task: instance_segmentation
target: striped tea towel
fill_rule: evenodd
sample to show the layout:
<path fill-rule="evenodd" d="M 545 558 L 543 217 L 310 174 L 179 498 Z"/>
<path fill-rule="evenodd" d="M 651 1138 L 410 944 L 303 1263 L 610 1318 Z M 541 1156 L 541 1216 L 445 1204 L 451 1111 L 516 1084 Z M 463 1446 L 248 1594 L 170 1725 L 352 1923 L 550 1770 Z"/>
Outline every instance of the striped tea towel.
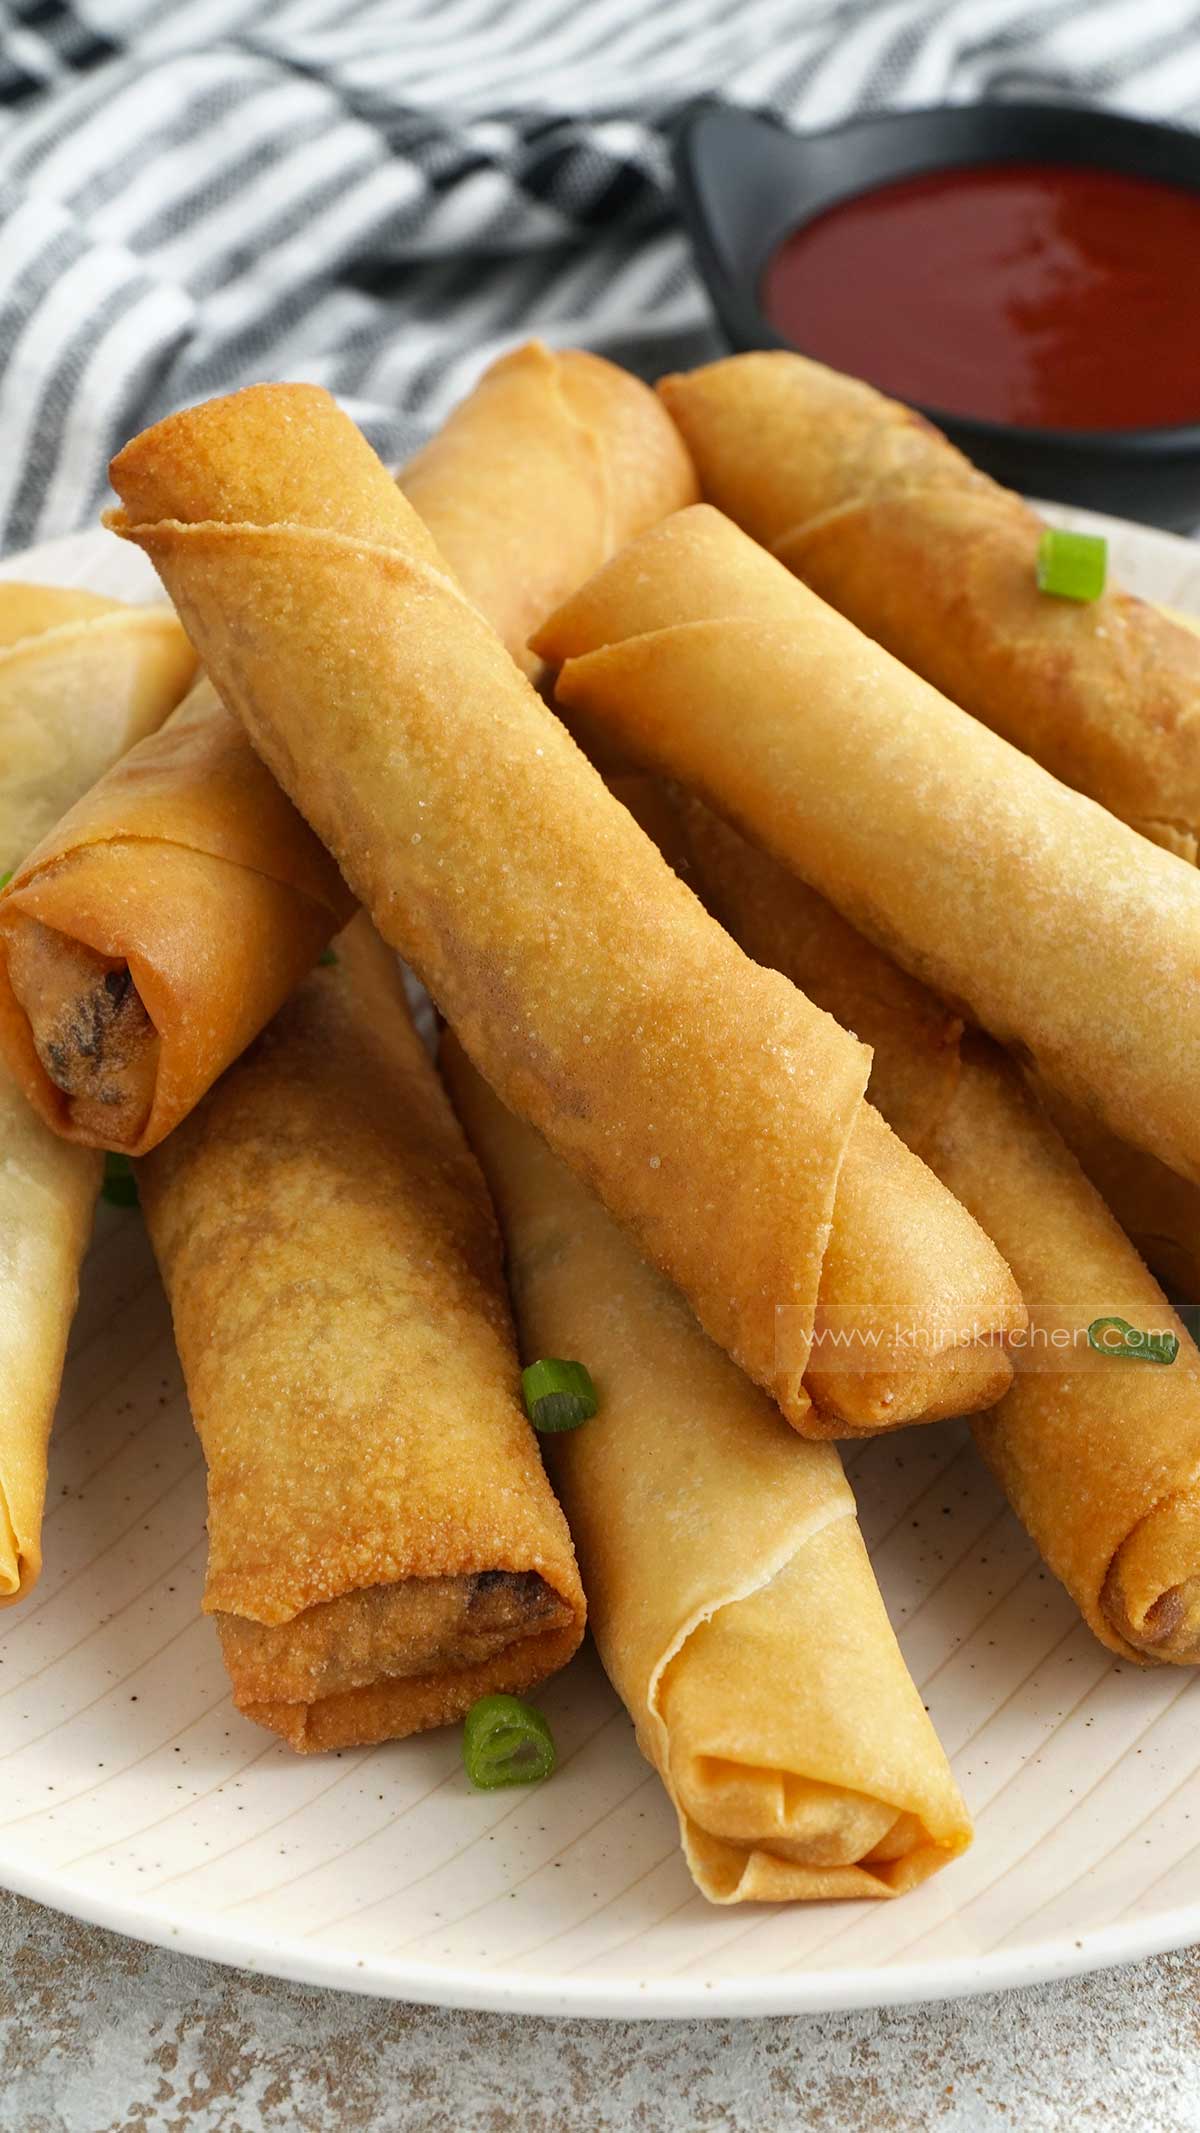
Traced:
<path fill-rule="evenodd" d="M 338 391 L 389 460 L 405 457 L 499 350 L 534 331 L 559 345 L 580 341 L 651 373 L 713 352 L 706 308 L 672 212 L 667 130 L 683 103 L 707 90 L 817 126 L 859 107 L 1015 95 L 1087 97 L 1150 115 L 1200 119 L 1200 7 L 1192 0 L 263 0 L 17 0 L 0 8 L 0 549 L 17 548 L 85 523 L 105 492 L 105 461 L 129 434 L 172 407 L 261 378 L 310 378 Z"/>

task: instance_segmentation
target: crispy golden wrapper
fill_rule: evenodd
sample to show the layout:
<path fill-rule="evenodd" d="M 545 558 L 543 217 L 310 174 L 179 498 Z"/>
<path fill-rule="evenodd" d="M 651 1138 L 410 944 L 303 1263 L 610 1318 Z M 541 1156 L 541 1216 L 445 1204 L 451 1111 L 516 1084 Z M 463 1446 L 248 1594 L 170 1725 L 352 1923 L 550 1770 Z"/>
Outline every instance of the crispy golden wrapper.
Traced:
<path fill-rule="evenodd" d="M 1038 1098 L 1090 1179 L 1148 1265 L 1177 1300 L 1189 1304 L 1200 1303 L 1200 1187 L 1181 1176 L 1154 1157 L 1117 1138 L 1098 1119 L 1068 1101 L 1045 1082 L 1034 1080 Z"/>
<path fill-rule="evenodd" d="M 1134 599 L 1111 582 L 1100 602 L 1081 604 L 1037 595 L 1033 563 L 1042 523 L 1025 503 L 992 483 L 922 418 L 861 382 L 784 351 L 738 356 L 660 381 L 659 392 L 691 449 L 708 497 L 850 619 L 979 719 L 1163 846 L 1195 862 L 1200 811 L 1200 655 L 1195 617 Z M 1072 1150 L 1156 1274 L 1187 1299 L 1200 1301 L 1200 1194 L 1195 1186 L 1105 1129 L 1100 1120 L 1043 1085 L 1041 1091 Z"/>
<path fill-rule="evenodd" d="M 698 499 L 698 484 L 679 433 L 649 388 L 614 364 L 584 351 L 553 351 L 533 341 L 500 358 L 399 476 L 404 492 L 431 531 L 440 552 L 515 659 L 534 672 L 538 664 L 525 650 L 533 629 L 626 540 L 676 509 Z"/>
<path fill-rule="evenodd" d="M 10 873 L 75 800 L 129 748 L 159 727 L 186 690 L 195 670 L 195 656 L 176 617 L 166 606 L 138 607 L 75 590 L 0 581 L 0 876 Z"/>
<path fill-rule="evenodd" d="M 78 1292 L 79 1272 L 91 1232 L 93 1213 L 103 1171 L 103 1159 L 96 1151 L 73 1149 L 57 1139 L 31 1109 L 19 1089 L 0 1064 L 0 1511 L 0 1606 L 24 1597 L 38 1580 L 42 1561 L 42 1524 L 49 1440 Z"/>

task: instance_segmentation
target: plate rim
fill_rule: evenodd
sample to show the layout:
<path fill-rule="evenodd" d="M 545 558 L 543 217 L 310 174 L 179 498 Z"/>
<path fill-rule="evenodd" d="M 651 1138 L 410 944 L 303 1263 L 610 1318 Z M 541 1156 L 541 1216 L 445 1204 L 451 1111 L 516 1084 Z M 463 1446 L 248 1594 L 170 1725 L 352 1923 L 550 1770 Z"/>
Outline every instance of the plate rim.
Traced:
<path fill-rule="evenodd" d="M 60 1913 L 154 1947 L 297 1984 L 451 2009 L 547 2017 L 622 2020 L 749 2019 L 934 2003 L 1029 1987 L 1099 1971 L 1192 1945 L 1200 1936 L 1200 1900 L 1129 1926 L 1111 1925 L 1081 1940 L 1064 1934 L 1026 1949 L 890 1966 L 784 1972 L 706 1983 L 665 1978 L 649 1982 L 553 1979 L 547 1972 L 522 1971 L 507 1981 L 499 1969 L 405 1961 L 384 1955 L 356 1956 L 350 1947 L 308 1945 L 241 1926 L 231 1932 L 188 1908 L 172 1915 L 157 1905 L 122 1902 L 43 1870 L 4 1866 L 0 1886 Z M 741 1906 L 770 1916 L 778 1905 Z"/>

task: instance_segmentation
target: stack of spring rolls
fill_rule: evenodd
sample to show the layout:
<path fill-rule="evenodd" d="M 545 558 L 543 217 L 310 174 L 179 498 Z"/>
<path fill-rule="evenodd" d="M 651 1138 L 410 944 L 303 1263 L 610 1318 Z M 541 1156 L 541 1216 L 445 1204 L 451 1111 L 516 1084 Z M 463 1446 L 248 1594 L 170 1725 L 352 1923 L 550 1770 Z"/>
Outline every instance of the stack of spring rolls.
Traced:
<path fill-rule="evenodd" d="M 1122 1657 L 1194 1664 L 1200 1655 L 1200 1355 L 1164 1294 L 1001 1049 L 977 1034 L 859 934 L 820 896 L 693 799 L 676 796 L 669 820 L 681 864 L 732 933 L 759 959 L 785 970 L 873 1047 L 872 1093 L 895 1130 L 929 1162 L 1000 1246 L 1019 1281 L 1031 1315 L 1028 1361 L 1000 1402 L 974 1422 L 975 1439 L 1029 1533 L 1099 1639 Z M 1173 1367 L 1120 1369 L 1086 1343 L 1087 1326 L 1102 1307 L 1108 1315 L 1179 1343 Z"/>
<path fill-rule="evenodd" d="M 114 462 L 126 509 L 113 521 L 155 559 L 213 679 L 385 935 L 418 973 L 482 1074 L 593 1188 L 691 1302 L 704 1326 L 807 1434 L 852 1433 L 953 1412 L 994 1399 L 1011 1374 L 1001 1343 L 1024 1316 L 1007 1268 L 960 1206 L 863 1103 L 867 1052 L 785 980 L 752 964 L 705 913 L 597 775 L 452 579 L 425 529 L 351 424 L 315 388 L 258 388 L 158 426 Z M 869 1319 L 882 1336 L 899 1310 L 927 1334 L 919 1355 L 881 1337 L 870 1372 L 824 1374 L 812 1356 L 818 1311 L 840 1321 Z"/>
<path fill-rule="evenodd" d="M 1112 631 L 1056 614 L 1023 578 L 1034 521 L 902 411 L 795 358 L 744 358 L 649 391 L 608 364 L 531 345 L 501 361 L 396 484 L 323 392 L 263 386 L 167 419 L 117 456 L 115 530 L 152 557 L 206 671 L 189 700 L 71 807 L 39 818 L 0 905 L 0 1042 L 49 1146 L 84 1164 L 99 1145 L 133 1152 L 209 1474 L 209 1609 L 240 1708 L 301 1751 L 393 1738 L 463 1715 L 483 1692 L 526 1689 L 569 1659 L 589 1618 L 603 1662 L 672 1801 L 695 1884 L 716 1903 L 902 1893 L 964 1848 L 970 1820 L 886 1619 L 832 1440 L 964 1412 L 1020 1518 L 1100 1639 L 1127 1659 L 1192 1664 L 1200 1657 L 1200 1355 L 1059 1129 L 1164 1269 L 1192 1266 L 1200 1153 L 1187 1073 L 1200 1013 L 1200 889 L 1186 844 L 1189 721 L 1180 713 L 1128 805 L 1090 762 L 1098 702 L 1132 728 L 1187 691 L 1188 636 L 1114 595 Z M 549 1479 L 522 1410 L 493 1199 L 525 1358 L 578 1356 L 596 1377 L 597 1417 L 547 1444 Z M 979 522 L 980 568 L 958 576 L 934 627 L 904 631 L 893 553 L 954 554 L 932 534 L 958 511 Z M 411 1024 L 389 944 L 404 955 L 449 1025 L 442 1056 L 457 1117 Z M 1102 1319 L 1168 1344 L 1171 1368 L 1116 1364 L 1088 1344 Z M 598 756 L 674 780 L 606 783 L 561 720 Z M 1072 688 L 1039 712 L 1038 680 L 1067 663 Z M 891 606 L 862 612 L 876 552 Z"/>
<path fill-rule="evenodd" d="M 387 879 L 368 881 L 338 840 L 343 869 L 505 1087 L 563 1135 L 563 1154 L 663 1258 L 684 1191 L 712 1242 L 728 1232 L 732 1188 L 747 1211 L 723 1253 L 724 1298 L 693 1244 L 685 1266 L 730 1346 L 747 1346 L 799 1429 L 814 1434 L 943 1413 L 993 1398 L 1011 1379 L 1002 1340 L 1024 1317 L 1007 1269 L 968 1217 L 862 1101 L 867 1055 L 797 993 L 738 956 L 496 648 L 400 499 L 320 395 L 303 395 L 290 489 L 309 467 L 314 495 L 361 493 L 360 535 L 372 512 L 418 559 L 418 597 L 434 606 L 410 650 L 387 566 L 361 614 L 386 601 L 377 651 L 403 654 L 406 733 L 382 720 L 387 676 L 357 729 L 364 767 L 350 813 L 385 779 Z M 595 1499 L 616 1552 L 611 1595 L 596 1620 L 603 1652 L 676 1803 L 699 1884 L 716 1898 L 900 1892 L 955 1854 L 969 1834 L 966 1814 L 886 1621 L 834 1452 L 791 1439 L 771 1404 L 705 1337 L 683 1298 L 644 1264 L 584 1187 L 555 1162 L 545 1172 L 568 1220 L 574 1192 L 643 1294 L 630 1299 L 625 1344 L 652 1347 L 673 1324 L 668 1359 L 689 1417 L 699 1371 L 711 1378 L 708 1435 L 680 1428 L 680 1458 L 711 1521 L 678 1520 L 682 1554 L 660 1577 L 659 1619 L 623 1668 L 616 1655 L 654 1558 L 616 1430 L 596 1435 Z M 210 1465 L 210 1595 L 240 1703 L 302 1747 L 402 1730 L 449 1714 L 446 1681 L 474 1696 L 459 1625 L 459 1657 L 424 1721 L 379 1678 L 318 1696 L 300 1668 L 328 1603 L 309 1590 L 279 1602 L 257 1570 L 229 1608 L 227 1564 L 247 1560 L 249 1522 L 287 1463 L 303 1476 L 312 1463 L 304 1426 L 271 1424 L 261 1480 L 229 1525 L 221 1477 L 246 1472 L 224 1419 L 249 1396 L 255 1431 L 266 1402 L 244 1354 L 205 1349 L 214 1310 L 171 1242 L 193 1237 L 196 1269 L 223 1263 L 185 1197 L 193 1147 L 213 1166 L 234 1135 L 222 1112 L 253 1073 L 261 1089 L 294 1005 L 142 1167 L 146 1213 L 170 1290 L 194 1408 Z M 821 1379 L 806 1369 L 816 1313 L 885 1312 L 898 1296 L 930 1311 L 930 1355 Z M 723 1687 L 729 1671 L 747 1670 L 759 1645 L 773 1666 L 820 1670 L 780 1731 L 767 1681 L 740 1723 Z M 549 841 L 556 807 L 583 806 L 600 847 L 577 879 Z M 544 575 L 558 547 L 536 498 L 508 517 L 513 570 L 528 551 Z M 643 1041 L 645 1088 L 612 1089 L 614 1006 Z M 580 1029 L 575 992 L 584 924 L 594 943 L 596 1026 Z M 362 1549 L 353 1530 L 349 1563 L 327 1533 L 324 1568 L 361 1605 Z M 464 679 L 483 665 L 474 759 L 463 781 Z M 752 1210 L 774 1204 L 787 1229 L 760 1275 Z M 762 994 L 763 1060 L 740 1067 L 747 990 Z M 644 1403 L 648 1372 L 633 1380 L 628 1406 L 647 1462 L 659 1414 Z M 326 674 L 308 689 L 313 714 L 360 709 Z M 342 1160 L 328 1136 L 341 1069 L 322 1087 L 323 1162 Z M 729 1118 L 713 1149 L 700 1136 L 701 1108 L 722 1099 Z M 676 1089 L 677 1064 L 708 1051 L 707 1086 Z M 745 1503 L 718 1554 L 710 1530 L 728 1516 L 731 1468 Z M 256 427 L 278 420 L 276 395 L 232 403 Z M 221 1171 L 218 1204 L 235 1173 L 261 1181 L 270 1169 L 256 1141 L 256 1158 Z M 507 897 L 505 959 L 485 931 L 490 905 Z M 672 452 L 657 514 L 688 499 Z M 503 813 L 490 835 L 471 823 L 493 786 Z M 758 1304 L 751 1278 L 773 1307 L 787 1250 L 784 1325 Z M 592 1595 L 600 1591 L 600 1559 L 574 1525 Z M 717 1756 L 742 1765 L 743 1786 L 711 1784 Z M 530 908 L 536 929 L 522 960 L 512 914 Z M 763 1486 L 780 1499 L 775 1532 L 760 1530 Z M 403 1499 L 410 1528 L 431 1490 L 424 1479 Z M 336 1423 L 337 1441 L 357 1447 L 352 1403 Z M 443 522 L 466 527 L 467 502 L 450 499 Z M 470 875 L 481 844 L 491 871 L 485 887 Z M 545 833 L 527 810 L 544 785 Z M 824 1394 L 854 1411 L 846 1423 L 820 1403 Z M 473 539 L 488 543 L 491 520 L 478 509 Z M 423 506 L 437 518 L 427 453 Z M 454 557 L 474 597 L 469 548 Z M 282 1088 L 278 1111 L 295 1117 L 295 1097 Z M 336 1236 L 329 1244 L 339 1270 L 349 1255 Z M 508 703 L 497 734 L 493 691 Z M 409 752 L 387 780 L 398 739 Z M 469 412 L 477 435 L 486 395 Z M 379 1723 L 364 1731 L 367 1695 Z"/>
<path fill-rule="evenodd" d="M 864 384 L 797 355 L 778 352 L 737 357 L 661 381 L 659 390 L 692 453 L 706 497 L 866 633 L 959 705 L 1072 787 L 1194 865 L 1200 855 L 1200 644 L 1194 626 L 1109 584 L 1098 601 L 1081 605 L 1040 596 L 1034 566 L 1043 523 L 1027 504 L 980 473 L 927 421 Z M 1200 1193 L 1189 1179 L 1109 1132 L 1095 1112 L 1045 1085 L 1039 1092 L 1084 1167 L 1152 1266 L 1191 1299 L 1200 1298 Z"/>

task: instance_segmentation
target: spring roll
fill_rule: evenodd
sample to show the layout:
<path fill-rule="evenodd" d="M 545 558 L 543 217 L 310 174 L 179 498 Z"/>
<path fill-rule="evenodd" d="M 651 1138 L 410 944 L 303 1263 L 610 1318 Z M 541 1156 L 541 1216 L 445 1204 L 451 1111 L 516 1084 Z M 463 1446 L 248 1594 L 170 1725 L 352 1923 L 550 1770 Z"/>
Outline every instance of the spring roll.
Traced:
<path fill-rule="evenodd" d="M 159 726 L 182 696 L 195 670 L 195 656 L 177 619 L 166 606 L 138 607 L 77 590 L 0 580 L 0 877 L 10 873 L 62 814 L 122 753 Z"/>
<path fill-rule="evenodd" d="M 686 509 L 628 546 L 537 635 L 537 649 L 562 667 L 556 686 L 563 701 L 581 707 L 647 767 L 678 777 L 805 879 L 907 968 L 1024 1055 L 1049 1082 L 1124 1138 L 1200 1182 L 1200 1114 L 1193 1098 L 1200 1033 L 1200 880 L 1194 870 L 1152 844 L 978 724 L 856 630 L 709 505 Z"/>
<path fill-rule="evenodd" d="M 1074 1155 L 1148 1265 L 1171 1294 L 1188 1304 L 1200 1303 L 1200 1189 L 1156 1159 L 1118 1139 L 1096 1120 L 1043 1083 L 1035 1083 L 1039 1100 L 1048 1111 Z M 1200 630 L 1200 619 L 1169 608 L 1165 611 L 1180 627 L 1194 633 Z"/>
<path fill-rule="evenodd" d="M 888 1121 L 972 1211 L 1010 1262 L 1030 1311 L 1030 1326 L 1010 1391 L 972 1426 L 977 1443 L 1042 1555 L 1104 1645 L 1137 1662 L 1200 1663 L 1200 1355 L 1146 1267 L 1007 1058 L 857 933 L 828 903 L 694 800 L 680 798 L 674 813 L 687 869 L 711 908 L 752 955 L 785 971 L 873 1047 L 871 1094 Z M 1087 1329 L 1116 1318 L 1145 1334 L 1173 1335 L 1179 1350 L 1169 1366 L 1097 1350 Z"/>
<path fill-rule="evenodd" d="M 649 388 L 619 367 L 584 351 L 555 352 L 533 341 L 499 359 L 399 477 L 405 493 L 432 533 L 439 551 L 514 658 L 535 671 L 526 643 L 534 628 L 629 537 L 698 497 L 697 480 L 677 430 Z"/>
<path fill-rule="evenodd" d="M 481 1178 L 410 1018 L 395 961 L 360 916 L 338 939 L 334 963 L 316 968 L 262 1035 L 179 1128 L 137 1168 L 144 1212 L 172 1310 L 177 1344 L 208 1469 L 209 1559 L 204 1609 L 215 1616 L 238 1707 L 303 1752 L 401 1736 L 458 1718 L 481 1693 L 522 1690 L 564 1664 L 581 1639 L 585 1611 L 570 1541 L 523 1411 L 495 1225 Z"/>
<path fill-rule="evenodd" d="M 1021 499 L 981 474 L 926 420 L 864 384 L 796 354 L 773 352 L 746 355 L 663 381 L 660 390 L 696 461 L 705 494 L 859 627 L 976 718 L 1159 844 L 1194 863 L 1200 853 L 1200 643 L 1160 610 L 1111 585 L 1097 602 L 1083 603 L 1045 596 L 1037 590 L 1036 557 L 1045 522 Z"/>
<path fill-rule="evenodd" d="M 778 975 L 755 969 L 706 915 L 596 773 L 444 569 L 431 537 L 353 426 L 317 388 L 262 386 L 174 417 L 125 447 L 112 470 L 124 507 L 111 522 L 156 562 L 225 701 L 329 848 L 382 932 L 418 972 L 482 1073 L 596 1190 L 656 1264 L 684 1289 L 709 1333 L 769 1390 L 798 1429 L 874 1429 L 995 1398 L 1009 1375 L 1000 1341 L 1022 1312 L 1010 1275 L 975 1226 L 862 1104 L 867 1054 Z M 870 1321 L 882 1338 L 862 1373 L 841 1372 L 824 1414 L 804 1384 L 819 1290 L 823 1308 Z M 891 1309 L 915 1294 L 942 1347 L 918 1360 L 889 1333 Z"/>
<path fill-rule="evenodd" d="M 167 609 L 137 609 L 83 591 L 3 581 L 0 592 L 0 873 L 17 867 L 31 844 L 129 744 L 161 722 L 183 689 L 196 662 L 180 626 Z M 0 1501 L 0 1605 L 25 1597 L 40 1576 L 48 1444 L 102 1169 L 98 1153 L 64 1147 L 35 1115 L 6 1068 L 0 1064 Z"/>
<path fill-rule="evenodd" d="M 594 1198 L 529 1129 L 506 1112 L 450 1038 L 442 1051 L 450 1085 L 500 1212 L 523 1355 L 580 1358 L 594 1375 L 601 1406 L 591 1423 L 542 1440 L 580 1555 L 592 1630 L 604 1665 L 677 1812 L 685 1857 L 698 1888 L 715 1903 L 898 1895 L 936 1871 L 969 1843 L 971 1825 L 933 1729 L 896 1645 L 857 1525 L 854 1502 L 834 1447 L 789 1441 L 768 1401 L 705 1336 L 680 1296 L 641 1258 Z"/>
<path fill-rule="evenodd" d="M 246 742 L 243 729 L 203 678 L 165 725 L 125 756 L 74 807 L 20 867 L 0 904 L 0 1040 L 29 1100 L 57 1134 L 85 1144 L 141 1154 L 158 1144 L 262 1027 L 354 908 L 337 868 Z"/>
<path fill-rule="evenodd" d="M 71 1148 L 60 1142 L 35 1114 L 0 1063 L 0 1509 L 0 1606 L 25 1597 L 37 1582 L 42 1562 L 42 1525 L 50 1435 L 78 1293 L 79 1272 L 88 1243 L 104 1160 L 96 1151 Z"/>

